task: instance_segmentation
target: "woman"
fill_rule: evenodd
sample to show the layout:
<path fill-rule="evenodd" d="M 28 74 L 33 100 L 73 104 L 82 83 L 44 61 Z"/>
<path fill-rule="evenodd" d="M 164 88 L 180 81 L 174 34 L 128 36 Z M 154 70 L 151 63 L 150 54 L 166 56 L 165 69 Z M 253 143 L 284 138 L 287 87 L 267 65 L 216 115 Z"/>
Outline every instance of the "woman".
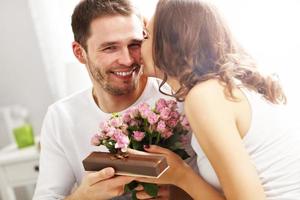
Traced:
<path fill-rule="evenodd" d="M 300 199 L 300 133 L 291 129 L 284 113 L 282 104 L 286 102 L 285 96 L 278 82 L 268 76 L 264 76 L 260 73 L 251 59 L 238 45 L 232 38 L 221 18 L 213 6 L 198 0 L 159 0 L 154 16 L 147 25 L 148 32 L 145 36 L 145 40 L 142 46 L 142 52 L 145 74 L 161 78 L 171 86 L 177 99 L 185 102 L 185 111 L 194 133 L 192 141 L 193 146 L 198 155 L 198 164 L 201 177 L 196 174 L 173 153 L 165 149 L 155 146 L 145 148 L 148 152 L 166 154 L 170 168 L 165 174 L 158 179 L 142 179 L 137 180 L 165 184 L 173 184 L 182 188 L 195 199 L 227 199 L 250 200 L 270 199 L 274 200 L 293 199 Z"/>

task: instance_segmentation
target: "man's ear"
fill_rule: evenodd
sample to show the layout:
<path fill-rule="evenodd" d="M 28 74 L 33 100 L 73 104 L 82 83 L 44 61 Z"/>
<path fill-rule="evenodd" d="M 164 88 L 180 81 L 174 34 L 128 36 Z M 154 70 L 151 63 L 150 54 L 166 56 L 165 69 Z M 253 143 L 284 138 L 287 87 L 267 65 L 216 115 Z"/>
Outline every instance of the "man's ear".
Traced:
<path fill-rule="evenodd" d="M 73 53 L 80 63 L 85 64 L 86 64 L 86 53 L 84 49 L 78 42 L 74 41 L 72 44 Z"/>

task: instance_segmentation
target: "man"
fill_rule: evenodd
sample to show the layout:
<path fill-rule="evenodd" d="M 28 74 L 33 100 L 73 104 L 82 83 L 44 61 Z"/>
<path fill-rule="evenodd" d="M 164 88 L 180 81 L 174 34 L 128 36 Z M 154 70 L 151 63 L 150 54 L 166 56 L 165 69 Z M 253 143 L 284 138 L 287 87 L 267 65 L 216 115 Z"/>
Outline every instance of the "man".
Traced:
<path fill-rule="evenodd" d="M 110 199 L 123 194 L 125 185 L 134 179 L 130 177 L 114 176 L 113 168 L 107 168 L 97 172 L 85 172 L 81 162 L 91 151 L 108 151 L 103 147 L 95 147 L 90 144 L 90 139 L 97 130 L 100 122 L 108 119 L 113 112 L 122 112 L 131 106 L 144 102 L 152 104 L 160 97 L 167 98 L 158 92 L 158 85 L 155 79 L 143 77 L 140 65 L 140 48 L 143 38 L 143 22 L 128 0 L 83 0 L 77 5 L 72 16 L 72 27 L 74 35 L 73 51 L 78 61 L 85 65 L 93 84 L 93 88 L 82 91 L 57 102 L 50 106 L 44 120 L 41 136 L 40 172 L 34 198 L 39 200 L 62 199 L 70 200 L 85 199 Z M 141 191 L 137 197 L 150 199 Z M 195 155 L 190 153 L 194 162 Z M 129 197 L 116 197 L 120 199 Z"/>

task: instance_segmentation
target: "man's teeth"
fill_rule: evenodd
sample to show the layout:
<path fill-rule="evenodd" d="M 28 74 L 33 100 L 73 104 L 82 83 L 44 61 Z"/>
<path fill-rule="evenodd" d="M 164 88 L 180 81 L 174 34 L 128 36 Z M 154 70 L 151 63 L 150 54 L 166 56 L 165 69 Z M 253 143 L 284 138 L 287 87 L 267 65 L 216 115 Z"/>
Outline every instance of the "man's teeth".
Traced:
<path fill-rule="evenodd" d="M 131 75 L 133 71 L 129 71 L 131 72 L 114 72 L 116 75 L 121 76 L 126 76 Z"/>

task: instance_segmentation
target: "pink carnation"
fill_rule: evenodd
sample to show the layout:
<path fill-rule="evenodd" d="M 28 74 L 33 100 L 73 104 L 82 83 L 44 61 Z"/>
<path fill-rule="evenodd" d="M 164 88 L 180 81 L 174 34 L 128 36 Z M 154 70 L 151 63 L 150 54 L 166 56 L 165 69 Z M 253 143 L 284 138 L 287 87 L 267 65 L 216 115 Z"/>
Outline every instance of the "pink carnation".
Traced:
<path fill-rule="evenodd" d="M 180 140 L 181 144 L 183 145 L 187 145 L 189 141 L 189 137 L 185 135 L 181 135 Z"/>
<path fill-rule="evenodd" d="M 168 108 L 170 108 L 172 110 L 176 110 L 178 108 L 177 103 L 176 101 L 172 100 L 168 100 L 166 103 Z"/>
<path fill-rule="evenodd" d="M 133 119 L 139 115 L 139 111 L 137 107 L 134 107 L 130 109 L 130 115 L 132 119 Z"/>
<path fill-rule="evenodd" d="M 177 121 L 180 119 L 180 114 L 176 111 L 171 111 L 170 116 L 172 118 Z"/>
<path fill-rule="evenodd" d="M 161 110 L 165 108 L 166 106 L 167 108 L 167 103 L 165 99 L 162 98 L 158 100 L 156 104 L 156 110 L 157 112 L 161 112 Z"/>
<path fill-rule="evenodd" d="M 159 119 L 159 115 L 158 115 L 151 111 L 152 112 L 148 112 L 147 114 L 147 118 L 150 125 L 152 125 L 156 123 L 157 123 L 158 119 Z"/>
<path fill-rule="evenodd" d="M 129 140 L 128 136 L 124 135 L 121 130 L 117 130 L 112 138 L 113 139 L 116 141 L 115 148 L 120 148 L 122 152 L 126 152 L 130 141 Z"/>
<path fill-rule="evenodd" d="M 190 131 L 191 129 L 190 125 L 186 116 L 181 116 L 180 119 L 181 124 L 186 130 Z"/>
<path fill-rule="evenodd" d="M 139 111 L 136 107 L 132 107 L 132 108 L 127 109 L 124 114 L 123 119 L 125 123 L 129 122 L 130 120 L 134 119 L 139 115 Z"/>
<path fill-rule="evenodd" d="M 174 134 L 169 130 L 164 131 L 166 132 L 161 133 L 162 137 L 166 139 L 172 136 Z"/>
<path fill-rule="evenodd" d="M 151 112 L 152 112 L 149 105 L 146 103 L 142 103 L 142 104 L 138 106 L 138 110 L 140 113 L 141 117 L 146 118 L 147 118 L 147 117 L 150 113 Z"/>
<path fill-rule="evenodd" d="M 139 125 L 138 121 L 136 120 L 132 120 L 129 122 L 129 126 L 135 126 Z"/>
<path fill-rule="evenodd" d="M 123 121 L 126 123 L 130 122 L 132 118 L 131 119 L 130 113 L 124 113 L 123 117 Z"/>
<path fill-rule="evenodd" d="M 96 146 L 103 145 L 107 147 L 110 152 L 115 153 L 126 152 L 129 144 L 131 148 L 139 148 L 146 144 L 152 144 L 163 145 L 168 144 L 167 148 L 174 150 L 174 149 L 178 149 L 181 143 L 186 143 L 188 138 L 184 137 L 188 132 L 184 129 L 190 130 L 190 127 L 186 117 L 182 117 L 180 113 L 177 110 L 177 101 L 171 100 L 159 99 L 156 103 L 154 108 L 150 107 L 150 105 L 146 103 L 139 104 L 138 106 L 127 109 L 123 114 L 115 113 L 112 114 L 111 118 L 100 124 L 100 131 L 91 138 L 91 143 Z M 169 140 L 166 140 L 173 136 L 179 141 Z"/>
<path fill-rule="evenodd" d="M 166 125 L 164 121 L 162 120 L 160 120 L 157 125 L 157 128 L 156 128 L 158 132 L 162 133 L 163 132 L 166 130 Z"/>
<path fill-rule="evenodd" d="M 160 113 L 160 118 L 164 120 L 168 120 L 170 117 L 170 112 L 171 112 L 170 108 L 166 107 L 167 108 L 163 108 Z"/>
<path fill-rule="evenodd" d="M 145 137 L 145 133 L 140 131 L 133 131 L 133 137 L 136 141 L 140 141 Z"/>
<path fill-rule="evenodd" d="M 178 122 L 179 121 L 173 118 L 172 118 L 167 121 L 167 125 L 172 128 L 174 128 L 177 124 Z"/>
<path fill-rule="evenodd" d="M 108 131 L 106 133 L 104 132 L 106 137 L 111 137 L 115 134 L 116 128 L 114 127 L 109 127 Z"/>
<path fill-rule="evenodd" d="M 99 146 L 100 144 L 100 140 L 101 138 L 99 134 L 95 134 L 91 139 L 91 144 L 95 146 Z"/>
<path fill-rule="evenodd" d="M 109 121 L 109 125 L 113 127 L 120 127 L 121 126 L 123 122 L 121 117 L 116 117 L 118 118 L 113 118 Z"/>
<path fill-rule="evenodd" d="M 110 127 L 109 126 L 108 122 L 107 121 L 103 121 L 105 122 L 100 123 L 100 129 L 104 132 L 108 132 Z"/>

